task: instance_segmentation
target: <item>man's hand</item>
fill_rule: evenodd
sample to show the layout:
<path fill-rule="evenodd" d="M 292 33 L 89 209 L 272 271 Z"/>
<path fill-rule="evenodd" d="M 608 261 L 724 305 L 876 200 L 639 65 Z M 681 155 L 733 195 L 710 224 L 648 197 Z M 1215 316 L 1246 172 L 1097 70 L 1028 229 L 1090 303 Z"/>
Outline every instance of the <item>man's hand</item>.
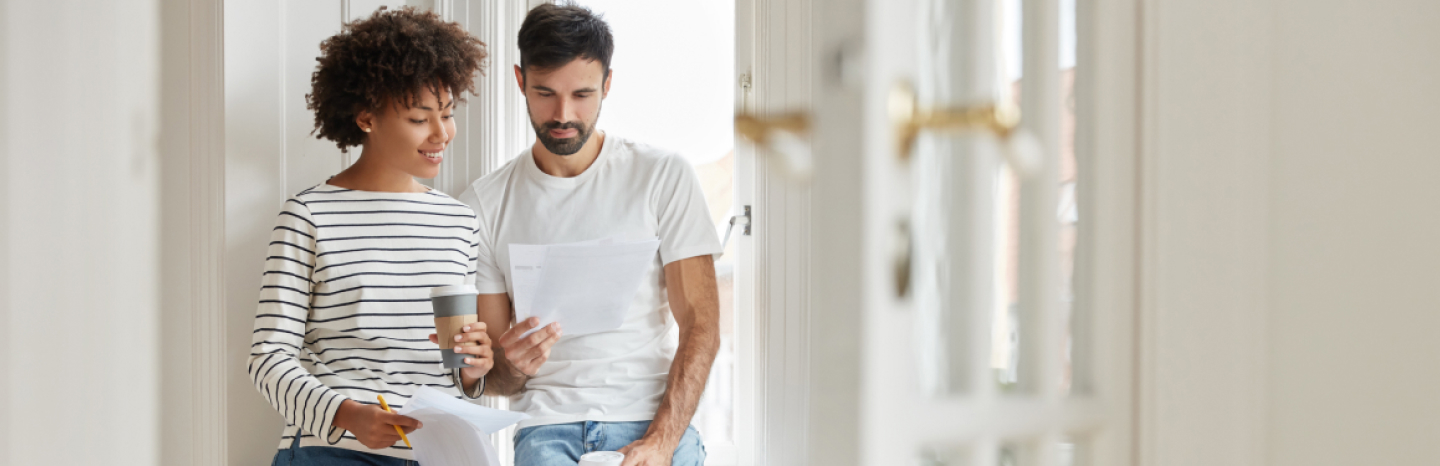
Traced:
<path fill-rule="evenodd" d="M 488 373 L 494 364 L 493 351 L 490 338 L 486 331 L 488 325 L 483 322 L 476 322 L 465 325 L 461 329 L 462 333 L 455 336 L 454 352 L 474 356 L 465 358 L 463 362 L 471 367 L 461 369 L 462 381 L 468 386 L 472 386 L 474 382 Z M 433 333 L 429 335 L 430 341 L 438 344 L 438 335 Z M 476 343 L 473 345 L 460 346 L 465 343 Z"/>
<path fill-rule="evenodd" d="M 512 327 L 501 336 L 499 344 L 509 365 L 526 377 L 532 377 L 536 374 L 543 363 L 547 361 L 552 347 L 562 335 L 562 331 L 558 322 L 554 322 L 528 336 L 521 338 L 523 334 L 539 325 L 539 318 L 531 317 Z"/>
<path fill-rule="evenodd" d="M 349 431 L 365 446 L 372 449 L 379 449 L 389 447 L 400 441 L 401 437 L 392 426 L 400 426 L 407 434 L 422 427 L 420 422 L 412 418 L 387 412 L 377 405 L 367 405 L 346 399 L 338 409 L 333 422 L 335 426 Z"/>
<path fill-rule="evenodd" d="M 625 458 L 621 466 L 669 466 L 675 451 L 678 445 L 665 445 L 660 442 L 650 440 L 646 437 L 642 437 L 617 451 L 624 454 Z"/>

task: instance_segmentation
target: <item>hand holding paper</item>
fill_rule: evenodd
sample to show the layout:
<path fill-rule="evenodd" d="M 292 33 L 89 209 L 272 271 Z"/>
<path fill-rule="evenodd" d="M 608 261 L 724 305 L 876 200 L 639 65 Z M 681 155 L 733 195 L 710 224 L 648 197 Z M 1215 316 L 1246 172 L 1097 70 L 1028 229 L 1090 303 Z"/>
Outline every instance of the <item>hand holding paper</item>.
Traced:
<path fill-rule="evenodd" d="M 410 433 L 417 462 L 427 466 L 500 466 L 498 454 L 487 436 L 529 417 L 523 413 L 493 409 L 466 402 L 429 387 L 422 387 L 398 413 L 421 421 L 427 427 Z"/>

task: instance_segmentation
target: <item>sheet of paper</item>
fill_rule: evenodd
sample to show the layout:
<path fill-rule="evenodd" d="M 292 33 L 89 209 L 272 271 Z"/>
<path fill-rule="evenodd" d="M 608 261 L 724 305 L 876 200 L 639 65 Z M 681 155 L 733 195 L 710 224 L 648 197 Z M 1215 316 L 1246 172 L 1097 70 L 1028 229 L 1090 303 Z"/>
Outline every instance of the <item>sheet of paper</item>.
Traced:
<path fill-rule="evenodd" d="M 615 240 L 607 237 L 606 239 L 550 245 L 509 244 L 511 281 L 514 295 L 514 301 L 513 305 L 516 312 L 516 322 L 522 321 L 531 316 L 530 311 L 533 298 L 541 276 L 540 271 L 545 259 L 548 248 L 554 246 L 587 245 L 610 244 Z"/>
<path fill-rule="evenodd" d="M 398 413 L 419 420 L 424 426 L 408 434 L 414 449 L 417 462 L 429 466 L 501 466 L 496 450 L 490 442 L 489 435 L 530 416 L 523 413 L 488 408 L 460 400 L 429 387 L 421 387 Z"/>
<path fill-rule="evenodd" d="M 625 242 L 606 241 L 547 245 L 511 245 L 512 278 L 515 289 L 515 306 L 517 321 L 533 316 L 539 318 L 541 326 L 559 321 L 568 337 L 613 330 L 621 326 L 634 296 L 654 261 L 660 241 L 653 239 Z M 521 278 L 530 283 L 521 285 Z"/>
<path fill-rule="evenodd" d="M 531 302 L 540 278 L 540 271 L 544 261 L 547 247 L 543 245 L 510 244 L 510 269 L 514 300 L 513 306 L 516 313 L 516 322 L 522 321 L 530 317 Z"/>

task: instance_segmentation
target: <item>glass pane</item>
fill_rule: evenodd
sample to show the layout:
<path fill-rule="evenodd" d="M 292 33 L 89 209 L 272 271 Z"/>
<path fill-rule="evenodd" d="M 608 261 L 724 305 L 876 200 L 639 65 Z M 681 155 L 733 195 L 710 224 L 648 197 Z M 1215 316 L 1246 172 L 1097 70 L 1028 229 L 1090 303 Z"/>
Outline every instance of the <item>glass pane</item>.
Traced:
<path fill-rule="evenodd" d="M 916 345 L 922 391 L 934 395 L 952 395 L 997 385 L 1006 390 L 1016 388 L 1019 376 L 1016 319 L 1019 267 L 1019 183 L 1007 167 L 997 140 L 975 133 L 958 136 L 941 132 L 921 131 L 911 158 L 912 213 L 909 225 L 913 250 L 911 266 L 911 294 L 916 312 Z M 962 2 L 921 2 L 921 17 L 927 18 L 918 34 L 923 47 L 917 65 L 916 91 L 919 105 L 926 107 L 966 106 L 978 103 L 964 98 L 982 87 L 1002 102 L 1016 102 L 1020 69 L 1019 0 L 991 0 L 975 8 Z M 972 39 L 956 26 L 970 24 L 969 13 L 1000 19 L 997 54 L 986 59 L 995 59 L 1000 76 L 973 76 L 973 69 L 956 65 L 955 51 Z"/>
<path fill-rule="evenodd" d="M 1019 389 L 1020 337 L 1019 310 L 1020 184 L 1015 172 L 1003 164 L 996 175 L 996 187 L 993 199 L 994 225 L 994 302 L 991 311 L 992 330 L 991 335 L 990 361 L 995 383 L 1005 391 Z M 1023 74 L 1023 2 L 1019 0 L 999 0 L 1001 39 L 1002 44 L 1000 62 L 1006 85 L 1002 85 L 1000 100 L 1019 107 L 1020 101 L 1020 85 Z"/>
<path fill-rule="evenodd" d="M 722 237 L 730 216 L 735 213 L 733 131 L 735 2 L 731 0 L 583 0 L 578 3 L 601 15 L 610 25 L 615 44 L 611 67 L 615 74 L 597 127 L 637 141 L 678 152 L 692 163 L 702 186 L 711 215 Z M 700 431 L 708 448 L 733 444 L 735 368 L 735 271 L 734 255 L 737 230 L 715 268 L 720 299 L 721 345 L 692 423 Z M 685 96 L 685 118 L 675 118 L 674 96 Z"/>
<path fill-rule="evenodd" d="M 994 211 L 996 215 L 994 238 L 996 242 L 994 253 L 995 300 L 992 312 L 991 363 L 996 383 L 1004 389 L 1016 389 L 1019 383 L 1020 342 L 1019 299 L 1020 186 L 1016 174 L 1007 166 L 1002 166 L 997 175 L 997 186 L 994 198 Z"/>
<path fill-rule="evenodd" d="M 1060 115 L 1058 215 L 1059 259 L 1061 312 L 1065 322 L 1065 332 L 1061 358 L 1063 372 L 1059 377 L 1062 393 L 1070 392 L 1074 384 L 1076 336 L 1083 334 L 1077 331 L 1080 320 L 1073 315 L 1075 310 L 1074 273 L 1080 212 L 1077 187 L 1079 166 L 1077 162 L 1075 138 L 1077 126 L 1075 88 L 1077 40 L 1076 31 L 1076 0 L 1059 0 L 1059 54 Z"/>

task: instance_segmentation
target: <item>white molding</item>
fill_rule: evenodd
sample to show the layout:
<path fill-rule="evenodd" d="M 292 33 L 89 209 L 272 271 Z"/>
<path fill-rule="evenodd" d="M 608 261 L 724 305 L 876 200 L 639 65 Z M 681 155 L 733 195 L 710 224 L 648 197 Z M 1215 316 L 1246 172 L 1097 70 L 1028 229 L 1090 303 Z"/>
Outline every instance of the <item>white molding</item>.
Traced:
<path fill-rule="evenodd" d="M 13 212 L 10 206 L 11 190 L 9 186 L 10 174 L 10 125 L 8 121 L 0 121 L 0 155 L 0 178 L 6 185 L 0 188 L 0 222 L 5 222 L 0 227 L 0 335 L 7 339 L 12 335 L 11 318 L 12 307 L 11 276 L 11 234 L 9 224 Z M 11 100 L 10 95 L 10 42 L 12 42 L 8 33 L 0 31 L 0 118 L 8 118 Z M 7 412 L 0 420 L 0 452 L 12 452 L 12 440 L 11 423 Z M 0 370 L 0 400 L 4 400 L 4 406 L 8 408 L 11 397 L 11 370 Z M 11 360 L 12 352 L 8 342 L 0 347 L 0 360 L 8 368 Z M 9 5 L 0 5 L 1 10 Z"/>
<path fill-rule="evenodd" d="M 163 461 L 169 464 L 225 464 L 227 460 L 227 390 L 225 285 L 224 281 L 225 211 L 223 2 L 219 0 L 165 0 L 166 15 L 162 15 L 162 79 L 165 83 L 162 112 L 163 149 L 162 200 L 162 238 L 166 243 L 162 268 L 162 386 L 162 435 L 159 439 Z"/>
<path fill-rule="evenodd" d="M 1157 130 L 1154 122 L 1145 122 L 1143 118 L 1157 114 L 1158 90 L 1153 81 L 1157 74 L 1159 59 L 1159 29 L 1157 25 L 1159 2 L 1151 0 L 1141 0 L 1138 19 L 1140 36 L 1137 69 L 1140 98 L 1137 107 L 1142 118 L 1138 126 L 1139 142 L 1139 156 L 1137 160 L 1137 259 L 1136 320 L 1135 413 L 1134 460 L 1136 464 L 1152 464 L 1163 456 L 1158 453 L 1158 435 L 1145 431 L 1157 428 L 1157 408 L 1156 382 L 1153 377 L 1156 367 L 1156 324 L 1154 316 L 1146 315 L 1156 308 L 1157 294 L 1152 278 L 1158 264 L 1156 231 L 1157 206 L 1151 197 L 1157 194 L 1156 182 L 1158 173 L 1153 154 L 1157 152 Z"/>
<path fill-rule="evenodd" d="M 1081 180 L 1077 188 L 1082 208 L 1074 273 L 1076 333 L 1090 336 L 1075 343 L 1073 390 L 1107 405 L 1112 412 L 1106 430 L 1091 438 L 1094 465 L 1137 465 L 1134 419 L 1137 412 L 1135 367 L 1138 332 L 1136 325 L 1139 247 L 1136 240 L 1139 217 L 1137 190 L 1139 138 L 1139 0 L 1100 0 L 1093 2 L 1077 2 L 1076 151 Z"/>
<path fill-rule="evenodd" d="M 755 310 L 757 277 L 760 272 L 756 266 L 754 236 L 732 235 L 736 242 L 735 271 L 735 296 L 733 306 L 735 313 L 735 385 L 733 437 L 736 451 L 736 465 L 766 465 L 759 452 L 763 450 L 766 439 L 763 418 L 763 404 L 759 395 L 761 384 L 756 383 L 761 366 L 758 321 Z M 755 0 L 735 0 L 735 63 L 734 70 L 737 88 L 735 94 L 735 108 L 737 113 L 751 112 L 754 107 L 752 86 L 740 86 L 741 76 L 751 76 L 754 71 L 753 58 L 755 54 L 756 32 L 754 9 Z M 734 177 L 735 206 L 755 205 L 755 171 L 756 163 L 754 147 L 741 138 L 735 137 L 735 154 Z"/>
<path fill-rule="evenodd" d="M 226 352 L 225 283 L 223 269 L 225 220 L 224 89 L 223 4 L 222 0 L 193 0 L 191 15 L 191 122 L 191 179 L 196 181 L 191 191 L 191 218 L 198 221 L 192 225 L 192 238 L 195 242 L 192 252 L 192 308 L 195 312 L 192 370 L 196 372 L 193 410 L 195 433 L 192 439 L 196 464 L 222 464 L 226 457 Z"/>
<path fill-rule="evenodd" d="M 738 313 L 740 379 L 753 382 L 737 391 L 737 414 L 744 408 L 749 418 L 736 425 L 737 461 L 743 465 L 797 465 L 806 463 L 810 397 L 809 371 L 811 227 L 810 222 L 811 185 L 787 177 L 755 151 L 752 145 L 737 142 L 737 203 L 752 206 L 752 237 L 739 236 L 740 261 L 751 261 L 752 279 L 738 284 L 737 309 L 749 304 L 751 311 Z M 752 85 L 749 92 L 736 92 L 740 109 L 761 115 L 808 109 L 811 102 L 811 0 L 736 0 L 736 75 L 748 74 Z"/>
<path fill-rule="evenodd" d="M 1269 199 L 1272 110 L 1270 106 L 1274 7 L 1270 3 L 1241 0 L 1141 1 L 1140 204 L 1139 339 L 1137 443 L 1139 464 L 1179 465 L 1224 464 L 1241 466 L 1265 464 L 1269 292 Z"/>

